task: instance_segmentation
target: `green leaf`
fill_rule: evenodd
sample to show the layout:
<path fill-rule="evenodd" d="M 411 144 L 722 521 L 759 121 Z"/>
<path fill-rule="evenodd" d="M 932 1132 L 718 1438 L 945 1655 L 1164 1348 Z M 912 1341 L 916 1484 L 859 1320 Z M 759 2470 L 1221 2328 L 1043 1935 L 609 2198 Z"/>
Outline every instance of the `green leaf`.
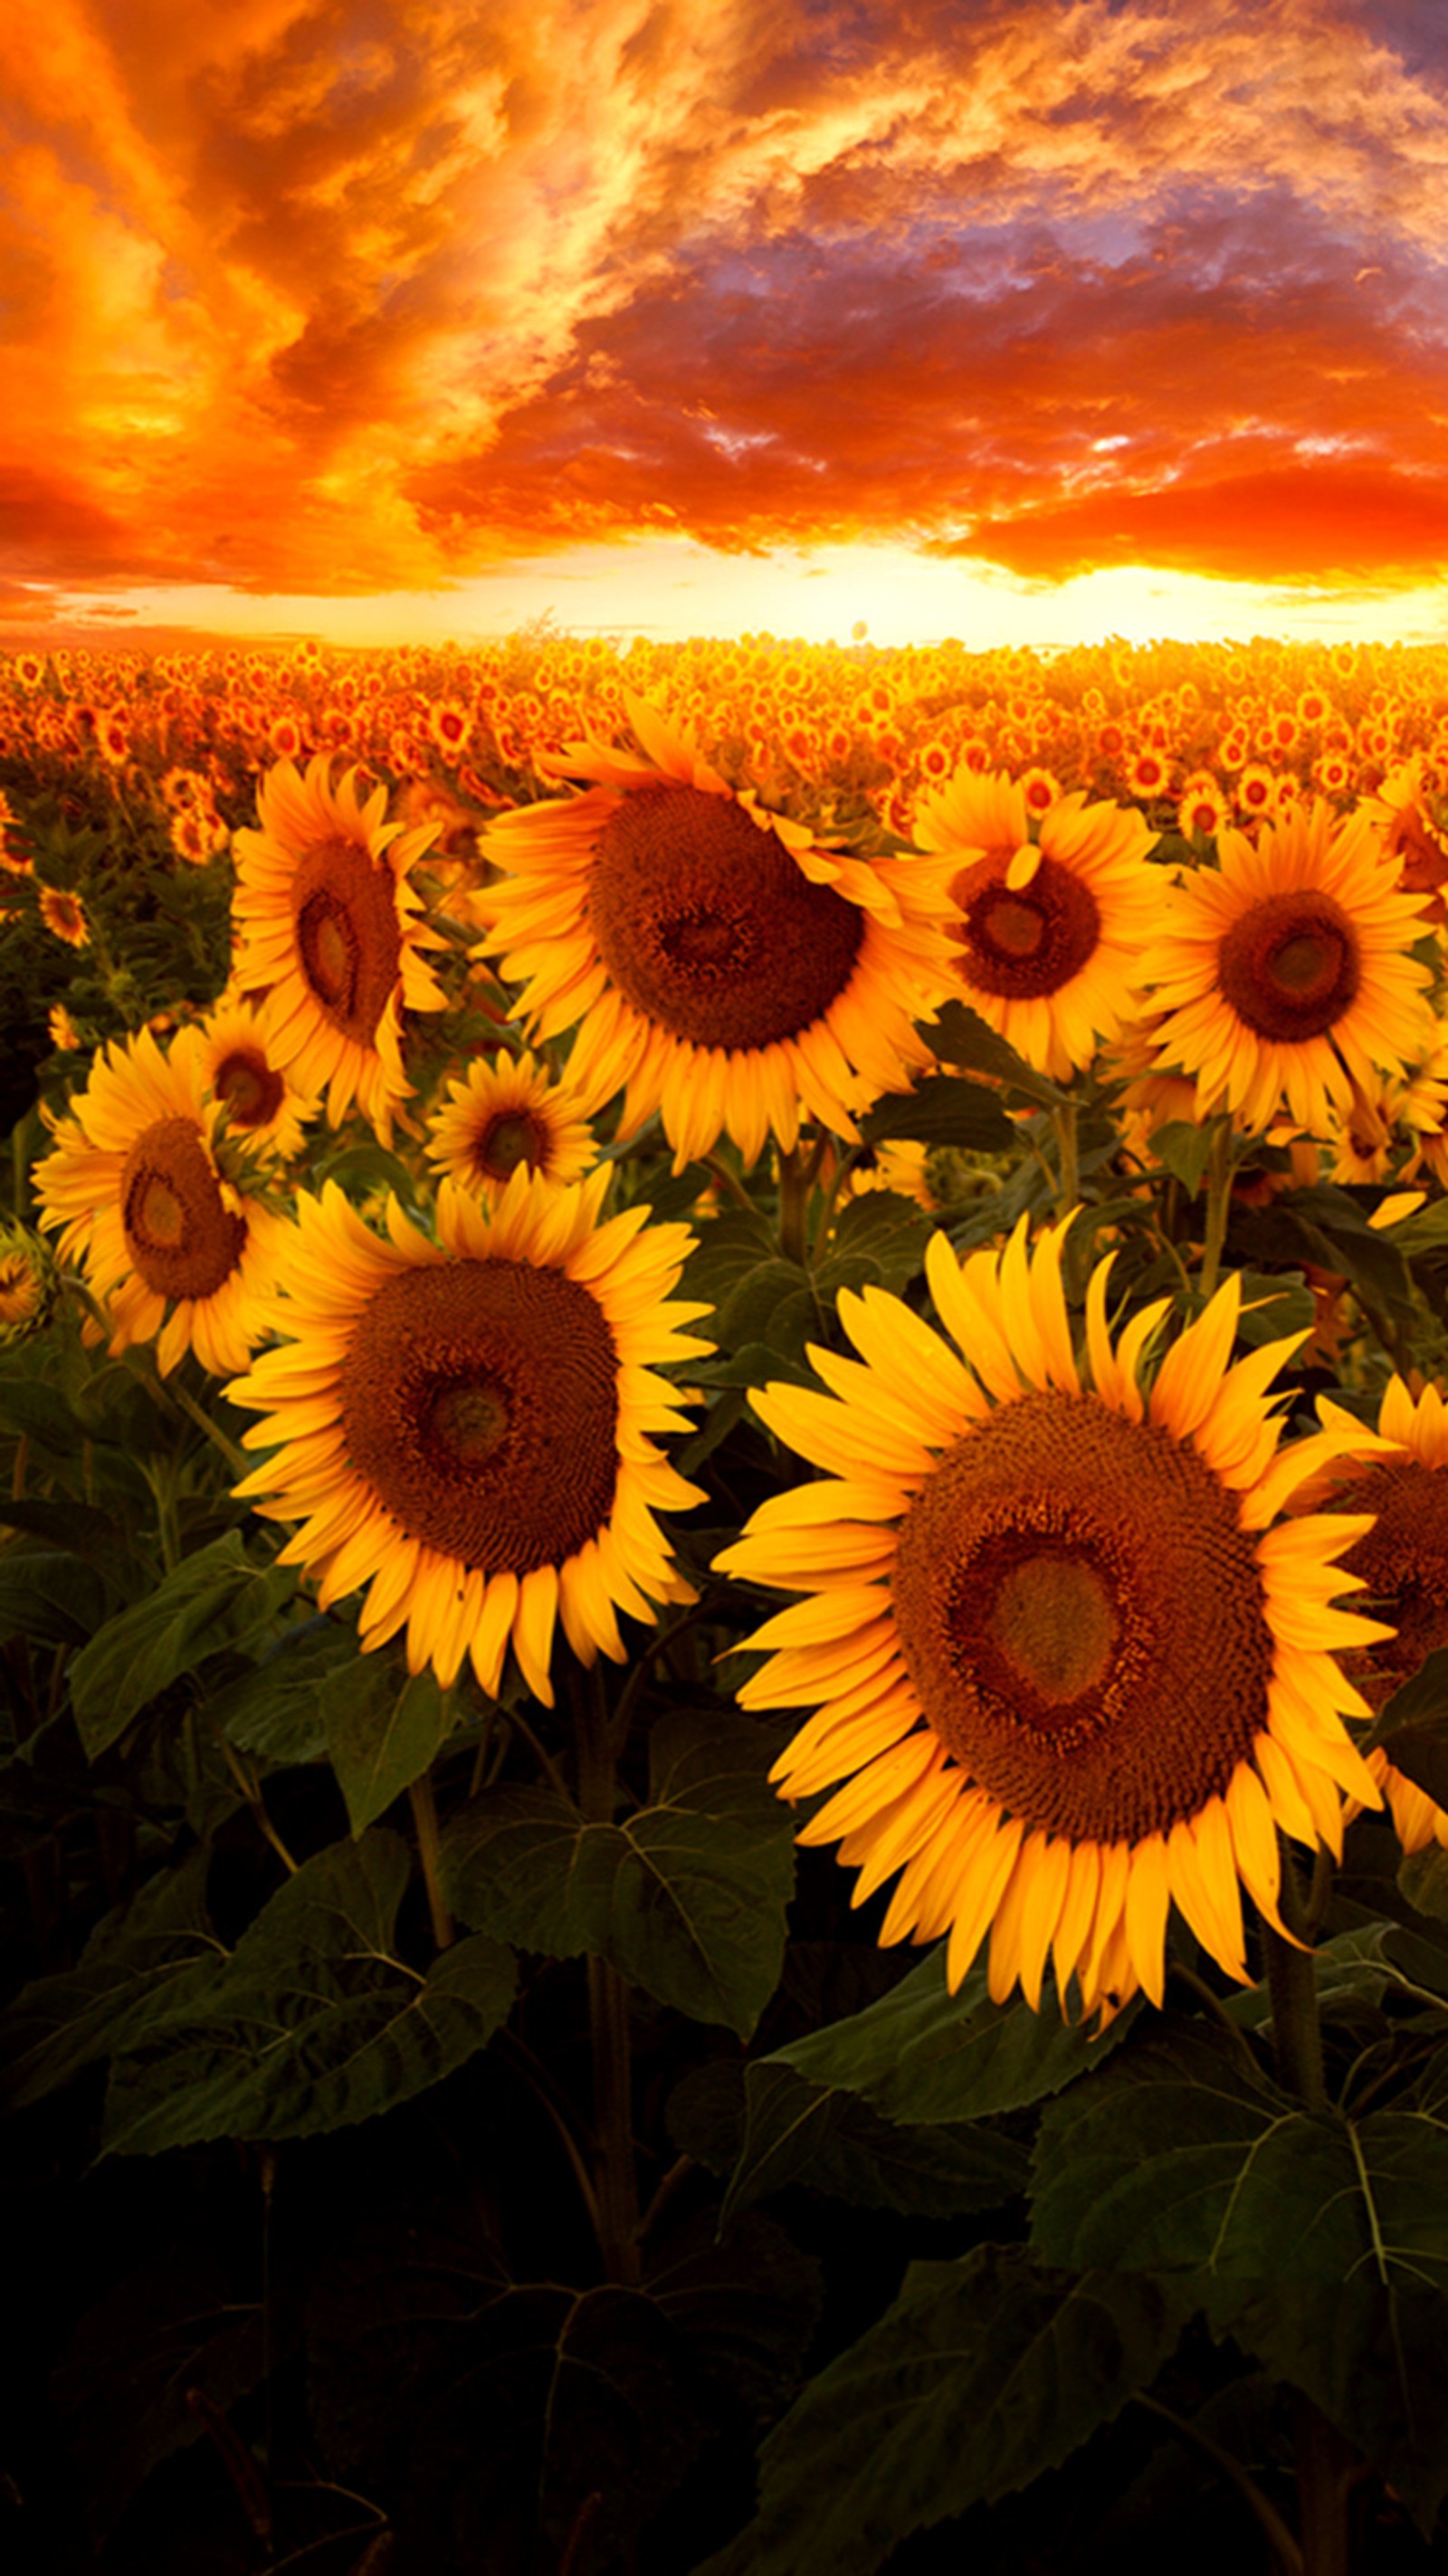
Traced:
<path fill-rule="evenodd" d="M 1176 1179 L 1192 1198 L 1196 1197 L 1211 1159 L 1215 1133 L 1211 1125 L 1187 1121 L 1168 1121 L 1152 1132 L 1149 1141 L 1151 1151 L 1167 1172 Z"/>
<path fill-rule="evenodd" d="M 874 1284 L 898 1293 L 920 1274 L 935 1220 L 912 1200 L 892 1191 L 871 1191 L 847 1202 L 837 1215 L 826 1256 L 820 1262 L 815 1279 L 820 1296 L 832 1301 L 843 1287 L 858 1289 Z"/>
<path fill-rule="evenodd" d="M 811 2082 L 860 2094 L 888 2119 L 904 2124 L 960 2121 L 1018 2109 L 1055 2093 L 1106 2059 L 1130 2027 L 1131 2010 L 1118 2016 L 1103 2037 L 1093 2037 L 1085 2025 L 1063 2023 L 1045 1996 L 1040 2014 L 1022 2000 L 999 2006 L 990 2001 L 984 1968 L 972 1970 L 954 1996 L 947 1990 L 943 1942 L 913 1971 L 865 2011 L 783 2048 L 770 2063 L 786 2065 Z"/>
<path fill-rule="evenodd" d="M 629 1981 L 695 2019 L 728 2025 L 747 2039 L 778 1981 L 785 1939 L 785 1911 L 793 1889 L 793 1819 L 766 1782 L 777 1741 L 769 1730 L 721 1709 L 717 1715 L 674 1714 L 659 1720 L 650 1739 L 650 1803 L 616 1823 L 587 1822 L 569 1799 L 547 1788 L 502 1790 L 478 1799 L 444 1839 L 441 1864 L 448 1897 L 460 1918 L 517 1945 L 556 1957 L 592 1953 L 608 1958 Z"/>
<path fill-rule="evenodd" d="M 1157 2376 L 1178 2342 L 1187 2306 L 1172 2286 L 1119 2273 L 1077 2275 L 1039 2270 L 1020 2250 L 985 2245 L 959 2262 L 915 2262 L 893 2307 L 854 2345 L 811 2381 L 760 2451 L 760 2510 L 750 2530 L 699 2570 L 699 2576 L 870 2576 L 912 2535 L 1017 2491 L 1063 2461 Z"/>
<path fill-rule="evenodd" d="M 1230 2043 L 1191 2025 L 1163 2026 L 1042 2118 L 1036 2158 L 1035 2237 L 1045 2260 L 1188 2273 L 1210 2314 L 1271 2369 L 1308 2393 L 1408 2502 L 1426 2532 L 1448 2487 L 1448 2390 L 1440 2364 L 1448 2329 L 1448 2128 L 1439 2105 L 1379 2111 L 1353 2121 L 1334 2111 L 1310 2115 L 1233 2052 Z"/>
<path fill-rule="evenodd" d="M 0 1551 L 0 1640 L 19 1634 L 42 1646 L 81 1647 L 105 1619 L 111 1602 L 105 1581 L 94 1567 L 75 1554 L 17 1542 Z M 73 1674 L 82 1657 L 77 1654 L 71 1668 Z"/>
<path fill-rule="evenodd" d="M 271 2139 L 314 2135 L 368 2119 L 436 2083 L 487 2042 L 509 2011 L 517 1979 L 513 1959 L 485 1936 L 464 1940 L 440 1954 L 425 1978 L 396 1957 L 395 1918 L 410 1875 L 410 1852 L 399 1838 L 374 1829 L 359 1843 L 333 1846 L 315 1856 L 280 1888 L 203 1988 L 192 1988 L 169 2010 L 149 2018 L 142 2049 L 117 2061 L 107 2098 L 103 2134 L 105 2153 L 145 2153 L 216 2137 Z"/>
<path fill-rule="evenodd" d="M 139 1570 L 126 1530 L 118 1524 L 114 1514 L 89 1507 L 70 1497 L 62 1501 L 28 1497 L 0 1502 L 0 1526 L 52 1544 L 81 1559 L 101 1574 L 109 1586 L 123 1593 L 134 1586 Z"/>
<path fill-rule="evenodd" d="M 1393 1764 L 1440 1805 L 1448 1805 L 1448 1647 L 1432 1650 L 1417 1673 L 1394 1692 L 1381 1710 L 1368 1742 L 1382 1745 Z"/>
<path fill-rule="evenodd" d="M 239 1532 L 234 1531 L 182 1561 L 148 1598 L 107 1621 L 71 1665 L 72 1700 L 83 1743 L 92 1760 L 119 1738 L 141 1710 L 173 1681 L 224 1648 L 245 1648 L 270 1625 L 280 1607 L 294 1594 L 299 1579 L 293 1569 L 252 1564 Z"/>
<path fill-rule="evenodd" d="M 794 1352 L 761 1342 L 743 1344 L 731 1357 L 712 1363 L 696 1364 L 693 1375 L 697 1383 L 713 1387 L 761 1387 L 777 1381 L 819 1390 L 818 1376 L 805 1359 Z M 808 1336 L 816 1329 L 811 1300 L 800 1337 L 800 1352 Z"/>
<path fill-rule="evenodd" d="M 1029 2167 L 1025 2149 L 991 2130 L 968 2121 L 902 2125 L 887 2120 L 856 2095 L 806 2081 L 789 2066 L 773 2058 L 746 2070 L 746 2125 L 742 2152 L 724 2204 L 723 2223 L 762 2197 L 795 2181 L 859 2205 L 943 2218 L 994 2207 L 1025 2189 Z"/>
<path fill-rule="evenodd" d="M 222 1952 L 204 1905 L 210 1852 L 199 1846 L 177 1867 L 165 1869 L 96 1926 L 75 1969 L 36 1980 L 23 1989 L 5 2014 L 0 2031 L 7 2071 L 0 2085 L 0 2100 L 13 2109 L 42 2098 L 96 2059 L 141 2043 L 152 2020 L 161 2016 L 174 1999 L 207 1986 Z"/>
<path fill-rule="evenodd" d="M 1011 1090 L 1045 1105 L 1059 1105 L 1070 1095 L 1029 1066 L 979 1015 L 953 998 L 945 1003 L 934 1022 L 921 1022 L 919 1031 L 937 1059 L 990 1075 Z"/>
<path fill-rule="evenodd" d="M 1283 1276 L 1246 1271 L 1240 1275 L 1242 1306 L 1238 1328 L 1241 1340 L 1253 1346 L 1312 1329 L 1317 1310 L 1311 1292 L 1298 1274 Z"/>
<path fill-rule="evenodd" d="M 992 1153 L 1010 1152 L 1018 1142 L 1017 1130 L 1005 1111 L 997 1093 L 983 1085 L 948 1075 L 923 1078 L 911 1093 L 885 1096 L 859 1123 L 862 1141 L 869 1147 L 899 1138 Z"/>
<path fill-rule="evenodd" d="M 1448 1922 L 1448 1852 L 1435 1843 L 1420 1853 L 1404 1859 L 1398 1872 L 1398 1884 L 1416 1911 Z"/>
<path fill-rule="evenodd" d="M 443 1692 L 430 1670 L 407 1679 L 399 1690 L 397 1672 L 383 1657 L 374 1654 L 330 1677 L 321 1688 L 328 1754 L 344 1795 L 354 1838 L 379 1816 L 427 1769 L 452 1728 L 455 1713 L 450 1695 Z"/>
<path fill-rule="evenodd" d="M 316 1616 L 287 1628 L 252 1669 L 207 1696 L 206 1711 L 209 1722 L 239 1749 L 277 1765 L 308 1764 L 324 1758 L 328 1746 L 322 1697 L 323 1684 L 337 1676 L 360 1681 L 362 1671 L 375 1668 L 377 1659 L 359 1654 L 355 1632 L 327 1616 Z"/>
<path fill-rule="evenodd" d="M 39 1444 L 55 1458 L 68 1458 L 79 1448 L 83 1435 L 70 1406 L 59 1390 L 46 1383 L 21 1376 L 10 1370 L 0 1370 L 0 1428 Z"/>

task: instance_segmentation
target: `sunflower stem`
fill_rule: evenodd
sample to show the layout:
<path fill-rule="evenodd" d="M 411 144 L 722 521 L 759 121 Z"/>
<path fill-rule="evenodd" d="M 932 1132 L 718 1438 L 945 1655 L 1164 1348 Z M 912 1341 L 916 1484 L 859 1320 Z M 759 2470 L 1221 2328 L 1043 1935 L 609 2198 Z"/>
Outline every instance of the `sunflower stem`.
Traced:
<path fill-rule="evenodd" d="M 640 2216 L 632 2118 L 632 2078 L 629 1987 L 609 1960 L 590 1954 L 587 1965 L 596 2144 L 595 2177 L 598 2244 L 607 2278 L 622 2284 L 636 2283 L 640 2275 Z M 584 1819 L 592 1823 L 612 1823 L 617 1791 L 615 1746 L 602 1675 L 596 1666 L 580 1675 L 574 1698 L 578 1801 Z"/>
<path fill-rule="evenodd" d="M 250 1473 L 251 1463 L 244 1454 L 214 1422 L 178 1378 L 172 1381 L 166 1392 L 227 1461 L 238 1479 Z"/>
<path fill-rule="evenodd" d="M 455 1927 L 441 1882 L 439 1828 L 431 1775 L 429 1770 L 409 1786 L 408 1794 L 417 1835 L 418 1847 L 435 1944 L 439 1952 L 451 1946 L 455 1938 Z"/>
<path fill-rule="evenodd" d="M 812 1177 L 807 1171 L 805 1159 L 799 1148 L 779 1152 L 779 1194 L 778 1205 L 780 1253 L 783 1258 L 802 1268 L 807 1267 L 807 1206 Z"/>
<path fill-rule="evenodd" d="M 1209 1300 L 1216 1288 L 1230 1209 L 1233 1124 L 1230 1115 L 1224 1114 L 1216 1120 L 1207 1177 L 1206 1230 L 1199 1284 L 1203 1300 Z"/>
<path fill-rule="evenodd" d="M 1168 2425 L 1176 2437 L 1211 2463 L 1232 2486 L 1257 2521 L 1283 2576 L 1308 2576 L 1298 2543 L 1270 2500 L 1243 2464 L 1199 2428 L 1153 2397 L 1139 2393 L 1136 2404 Z"/>
<path fill-rule="evenodd" d="M 1063 1216 L 1076 1207 L 1079 1196 L 1078 1126 L 1078 1106 L 1073 1100 L 1056 1107 L 1052 1114 L 1058 1149 L 1059 1177 L 1058 1212 Z"/>

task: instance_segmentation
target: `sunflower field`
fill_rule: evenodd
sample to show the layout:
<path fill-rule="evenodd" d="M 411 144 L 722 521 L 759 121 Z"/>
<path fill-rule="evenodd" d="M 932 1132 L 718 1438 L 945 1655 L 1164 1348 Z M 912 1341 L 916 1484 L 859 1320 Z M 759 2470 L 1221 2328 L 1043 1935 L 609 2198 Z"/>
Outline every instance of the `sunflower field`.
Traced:
<path fill-rule="evenodd" d="M 0 1721 L 9 2390 L 0 2442 L 3 2563 L 39 2576 L 997 2576 L 1096 2576 L 1192 2533 L 1243 2570 L 1341 2576 L 1442 2565 L 1448 2445 L 1448 653 L 1396 647 L 819 648 L 763 636 L 620 649 L 540 625 L 491 650 L 12 654 L 0 666 Z"/>

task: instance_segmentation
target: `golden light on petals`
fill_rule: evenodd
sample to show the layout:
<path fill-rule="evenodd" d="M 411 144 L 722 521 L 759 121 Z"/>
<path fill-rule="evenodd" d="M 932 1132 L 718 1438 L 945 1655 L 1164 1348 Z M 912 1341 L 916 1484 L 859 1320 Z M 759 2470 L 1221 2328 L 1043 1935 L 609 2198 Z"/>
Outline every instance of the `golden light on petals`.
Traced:
<path fill-rule="evenodd" d="M 405 1627 L 410 1669 L 431 1665 L 446 1686 L 469 1658 L 484 1690 L 497 1692 L 510 1643 L 529 1689 L 551 1705 L 550 1662 L 557 1625 L 582 1661 L 623 1656 L 617 1612 L 648 1619 L 680 1586 L 657 1515 L 702 1499 L 670 1466 L 652 1435 L 687 1427 L 680 1399 L 656 1370 L 708 1348 L 680 1328 L 706 1310 L 670 1299 L 692 1239 L 681 1225 L 648 1226 L 646 1209 L 600 1220 L 606 1171 L 575 1187 L 554 1186 L 520 1165 L 490 1209 L 445 1179 L 439 1190 L 436 1238 L 424 1234 L 389 1201 L 386 1239 L 372 1234 L 334 1186 L 298 1200 L 299 1237 L 278 1322 L 291 1339 L 229 1390 L 233 1401 L 264 1416 L 245 1442 L 277 1453 L 236 1489 L 267 1516 L 298 1524 L 282 1555 L 315 1571 L 322 1606 L 367 1586 L 360 1624 L 363 1647 L 379 1646 Z"/>
<path fill-rule="evenodd" d="M 579 1179 L 593 1159 L 593 1139 L 580 1098 L 569 1081 L 554 1081 L 527 1051 L 515 1058 L 501 1052 L 491 1059 L 474 1058 L 462 1079 L 448 1082 L 446 1100 L 427 1120 L 429 1161 L 465 1186 L 495 1199 L 520 1166 L 558 1184 Z"/>
<path fill-rule="evenodd" d="M 318 754 L 301 777 L 289 760 L 277 760 L 258 785 L 259 830 L 241 830 L 233 837 L 237 876 L 232 986 L 242 993 L 271 996 L 276 1062 L 303 1094 L 325 1094 L 329 1122 L 336 1126 L 354 1100 L 387 1142 L 393 1114 L 410 1089 L 401 1061 L 402 1012 L 441 1009 L 444 997 L 422 953 L 437 940 L 420 922 L 421 903 L 407 872 L 436 836 L 436 822 L 407 831 L 387 820 L 384 788 L 361 803 L 355 769 L 332 785 L 330 755 Z"/>
<path fill-rule="evenodd" d="M 1145 963 L 1156 1012 L 1156 1063 L 1196 1078 L 1201 1114 L 1228 1107 L 1243 1126 L 1262 1130 L 1284 1108 L 1304 1131 L 1325 1136 L 1334 1112 L 1347 1116 L 1356 1094 L 1374 1094 L 1382 1072 L 1397 1073 L 1429 1054 L 1434 1030 L 1423 1000 L 1430 973 L 1409 951 L 1423 929 L 1421 897 L 1400 891 L 1398 875 L 1361 811 L 1338 823 L 1330 805 L 1309 798 L 1254 842 L 1228 829 L 1218 835 L 1219 869 L 1197 868 L 1165 893 L 1162 924 Z"/>
<path fill-rule="evenodd" d="M 1063 1997 L 1072 1978 L 1084 2011 L 1108 2015 L 1140 1987 L 1160 2002 L 1171 1906 L 1229 1975 L 1245 1977 L 1241 1892 L 1277 1924 L 1277 1828 L 1339 1845 L 1345 1795 L 1376 1805 L 1380 1796 L 1341 1719 L 1361 1705 L 1335 1656 L 1384 1637 L 1382 1623 L 1333 1606 L 1357 1582 L 1339 1561 L 1364 1524 L 1319 1513 L 1280 1523 L 1282 1504 L 1364 1435 L 1358 1424 L 1282 1447 L 1270 1381 L 1301 1335 L 1231 1360 L 1240 1288 L 1230 1279 L 1148 1375 L 1144 1358 L 1165 1310 L 1147 1307 L 1114 1339 L 1106 1322 L 1110 1256 L 1092 1274 L 1080 1354 L 1061 1287 L 1066 1220 L 1028 1247 L 1024 1219 L 1005 1248 L 958 1260 L 940 1234 L 930 1244 L 927 1277 L 951 1345 L 882 1289 L 840 1299 L 840 1317 L 860 1360 L 811 1352 L 830 1394 L 775 1384 L 754 1400 L 767 1426 L 826 1475 L 762 1508 L 719 1567 L 803 1595 L 746 1642 L 770 1658 L 739 1693 L 747 1707 L 816 1704 L 773 1775 L 786 1797 L 836 1790 L 804 1830 L 811 1842 L 844 1835 L 840 1857 L 861 1870 L 858 1898 L 899 1870 L 886 1937 L 949 1938 L 948 1975 L 956 1983 L 989 1933 L 991 1993 L 1000 1999 L 1018 1983 L 1034 2005 L 1050 1959 Z"/>
<path fill-rule="evenodd" d="M 277 1258 L 287 1227 L 260 1197 L 260 1177 L 244 1156 L 229 1179 L 219 1158 L 220 1107 L 209 1095 L 197 1029 L 180 1032 L 165 1057 L 149 1030 L 98 1055 L 87 1085 L 53 1124 L 54 1149 L 36 1168 L 35 1183 L 44 1226 L 59 1229 L 61 1256 L 82 1259 L 94 1294 L 107 1311 L 112 1352 L 154 1340 L 163 1374 L 191 1347 L 208 1370 L 223 1375 L 245 1366 L 251 1350 L 267 1333 Z"/>
<path fill-rule="evenodd" d="M 957 860 L 949 886 L 952 942 L 963 998 L 1037 1068 L 1062 1081 L 1091 1062 L 1101 1041 L 1113 1038 L 1133 1015 L 1142 949 L 1152 930 L 1163 879 L 1147 859 L 1155 838 L 1136 810 L 1088 800 L 1081 790 L 1058 798 L 1038 817 L 1038 839 L 1029 839 L 1031 812 L 1021 786 L 1002 775 L 980 775 L 963 765 L 947 785 L 918 802 L 914 837 L 923 850 Z"/>
<path fill-rule="evenodd" d="M 792 1148 L 804 1113 L 854 1142 L 855 1113 L 882 1090 L 903 1088 L 929 1055 L 911 1023 L 933 1010 L 949 988 L 940 870 L 888 857 L 864 858 L 817 842 L 805 826 L 761 807 L 752 791 L 737 793 L 697 754 L 690 737 L 633 696 L 627 707 L 642 753 L 577 744 L 556 765 L 584 792 L 515 810 L 490 824 L 486 852 L 509 875 L 475 900 L 491 927 L 485 946 L 524 987 L 520 1007 L 544 1038 L 577 1026 L 568 1079 L 592 1109 L 623 1090 L 627 1131 L 658 1110 L 679 1169 L 728 1131 L 751 1161 L 770 1134 Z"/>

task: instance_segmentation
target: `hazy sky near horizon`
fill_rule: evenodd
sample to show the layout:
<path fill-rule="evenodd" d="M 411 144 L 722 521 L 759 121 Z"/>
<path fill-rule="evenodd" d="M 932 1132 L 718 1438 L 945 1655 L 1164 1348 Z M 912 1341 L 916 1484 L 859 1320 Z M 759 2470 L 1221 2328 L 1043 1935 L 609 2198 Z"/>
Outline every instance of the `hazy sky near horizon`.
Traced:
<path fill-rule="evenodd" d="M 50 0 L 0 28 L 0 295 L 10 396 L 0 437 L 0 633 L 95 616 L 121 641 L 131 621 L 376 642 L 501 631 L 550 606 L 564 625 L 630 632 L 844 634 L 1065 642 L 1102 633 L 1448 633 L 1448 13 L 1414 0 L 1194 0 L 1190 8 L 1114 0 L 709 0 L 189 0 Z"/>

